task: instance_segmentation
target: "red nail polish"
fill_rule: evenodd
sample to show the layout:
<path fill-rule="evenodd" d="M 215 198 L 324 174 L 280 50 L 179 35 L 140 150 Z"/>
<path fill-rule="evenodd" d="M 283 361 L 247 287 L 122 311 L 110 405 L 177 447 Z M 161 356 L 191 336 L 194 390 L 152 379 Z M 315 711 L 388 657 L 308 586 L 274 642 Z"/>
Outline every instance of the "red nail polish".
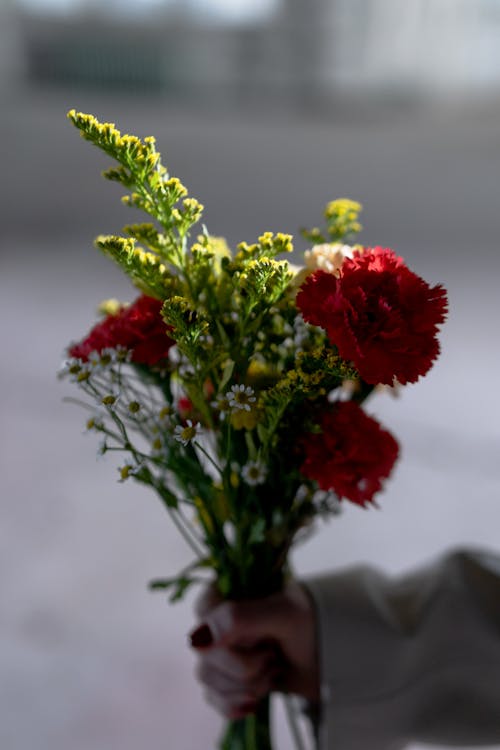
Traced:
<path fill-rule="evenodd" d="M 202 648 L 210 646 L 213 642 L 213 637 L 210 629 L 208 625 L 202 624 L 190 634 L 190 643 L 193 648 Z"/>

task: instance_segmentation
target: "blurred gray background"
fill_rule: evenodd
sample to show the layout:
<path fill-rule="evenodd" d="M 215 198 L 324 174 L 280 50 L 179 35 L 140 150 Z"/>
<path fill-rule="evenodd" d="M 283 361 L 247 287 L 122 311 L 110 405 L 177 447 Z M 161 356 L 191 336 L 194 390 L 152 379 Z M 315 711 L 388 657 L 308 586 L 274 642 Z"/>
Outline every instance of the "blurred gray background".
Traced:
<path fill-rule="evenodd" d="M 325 202 L 345 195 L 365 204 L 363 242 L 394 247 L 417 273 L 449 288 L 451 311 L 442 335 L 442 356 L 428 376 L 396 399 L 379 395 L 370 409 L 401 440 L 402 458 L 377 510 L 349 507 L 295 550 L 293 561 L 298 576 L 365 561 L 395 575 L 459 545 L 499 548 L 500 503 L 498 374 L 500 163 L 500 0 L 128 0 L 2 0 L 0 7 L 0 213 L 1 443 L 2 519 L 0 527 L 0 747 L 4 750 L 114 750 L 159 749 L 198 750 L 214 746 L 221 722 L 203 702 L 185 637 L 193 625 L 193 596 L 173 608 L 146 590 L 147 580 L 176 570 L 191 559 L 153 494 L 130 484 L 117 484 L 113 460 L 95 460 L 95 437 L 83 434 L 84 414 L 61 399 L 73 390 L 55 379 L 67 343 L 88 331 L 98 303 L 107 296 L 131 300 L 135 294 L 121 274 L 91 246 L 95 234 L 117 232 L 131 217 L 120 203 L 120 190 L 99 178 L 107 160 L 81 139 L 64 117 L 70 107 L 93 113 L 128 132 L 156 135 L 167 165 L 206 206 L 205 220 L 212 234 L 224 234 L 230 242 L 251 241 L 265 229 L 293 232 L 318 222 Z M 292 748 L 279 704 L 275 714 L 280 750 Z"/>

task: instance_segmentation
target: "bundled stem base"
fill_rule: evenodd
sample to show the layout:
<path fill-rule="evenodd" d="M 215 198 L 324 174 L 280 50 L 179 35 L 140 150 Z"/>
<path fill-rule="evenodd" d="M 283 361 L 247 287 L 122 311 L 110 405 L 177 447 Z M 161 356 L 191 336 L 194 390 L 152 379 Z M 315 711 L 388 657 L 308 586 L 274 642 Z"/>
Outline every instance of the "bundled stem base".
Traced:
<path fill-rule="evenodd" d="M 226 730 L 219 746 L 219 750 L 272 750 L 270 719 L 270 697 L 268 696 L 261 701 L 255 713 L 242 719 L 229 722 Z"/>

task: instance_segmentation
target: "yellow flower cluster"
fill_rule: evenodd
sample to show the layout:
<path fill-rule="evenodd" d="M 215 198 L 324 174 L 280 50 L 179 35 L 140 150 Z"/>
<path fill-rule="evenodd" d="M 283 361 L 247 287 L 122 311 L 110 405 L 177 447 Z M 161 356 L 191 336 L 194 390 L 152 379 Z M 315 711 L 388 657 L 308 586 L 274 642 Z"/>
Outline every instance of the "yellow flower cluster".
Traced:
<path fill-rule="evenodd" d="M 302 235 L 307 239 L 315 244 L 328 243 L 326 242 L 343 244 L 363 229 L 359 221 L 359 215 L 362 209 L 361 203 L 345 198 L 341 198 L 329 202 L 326 206 L 323 213 L 326 220 L 326 229 L 323 231 L 317 227 L 310 229 L 302 229 Z"/>
<path fill-rule="evenodd" d="M 282 253 L 289 253 L 293 251 L 293 239 L 291 235 L 283 233 L 278 233 L 266 232 L 258 238 L 258 242 L 253 244 L 249 244 L 245 242 L 240 243 L 237 247 L 237 253 L 235 257 L 235 262 L 240 262 L 252 258 L 258 259 L 271 258 Z"/>
<path fill-rule="evenodd" d="M 68 117 L 79 130 L 82 137 L 98 145 L 104 150 L 115 155 L 120 152 L 126 154 L 130 160 L 142 165 L 151 171 L 158 165 L 160 155 L 155 150 L 155 138 L 151 136 L 147 137 L 142 142 L 137 136 L 126 134 L 122 135 L 120 131 L 116 128 L 115 124 L 110 122 L 100 123 L 95 116 L 77 111 L 73 109 L 68 112 Z"/>
<path fill-rule="evenodd" d="M 100 315 L 106 316 L 111 315 L 116 316 L 123 308 L 125 305 L 115 298 L 111 298 L 102 301 L 98 307 L 98 311 Z"/>
<path fill-rule="evenodd" d="M 167 267 L 156 254 L 136 246 L 136 239 L 110 235 L 99 235 L 95 241 L 95 245 L 118 264 L 127 274 L 138 288 L 150 296 L 162 299 L 165 294 L 165 286 L 171 275 Z"/>
<path fill-rule="evenodd" d="M 330 236 L 335 239 L 353 235 L 361 231 L 362 227 L 358 220 L 359 214 L 362 209 L 361 203 L 345 198 L 329 201 L 325 209 L 324 214 L 327 224 L 327 230 Z"/>

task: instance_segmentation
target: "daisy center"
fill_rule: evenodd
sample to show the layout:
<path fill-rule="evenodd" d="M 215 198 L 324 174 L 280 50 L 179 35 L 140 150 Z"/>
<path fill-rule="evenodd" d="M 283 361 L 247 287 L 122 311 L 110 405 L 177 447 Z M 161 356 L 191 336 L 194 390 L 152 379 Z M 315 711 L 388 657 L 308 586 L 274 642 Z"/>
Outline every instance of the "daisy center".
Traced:
<path fill-rule="evenodd" d="M 192 440 L 196 437 L 196 430 L 194 426 L 186 426 L 181 431 L 179 436 L 182 441 L 190 442 Z"/>

